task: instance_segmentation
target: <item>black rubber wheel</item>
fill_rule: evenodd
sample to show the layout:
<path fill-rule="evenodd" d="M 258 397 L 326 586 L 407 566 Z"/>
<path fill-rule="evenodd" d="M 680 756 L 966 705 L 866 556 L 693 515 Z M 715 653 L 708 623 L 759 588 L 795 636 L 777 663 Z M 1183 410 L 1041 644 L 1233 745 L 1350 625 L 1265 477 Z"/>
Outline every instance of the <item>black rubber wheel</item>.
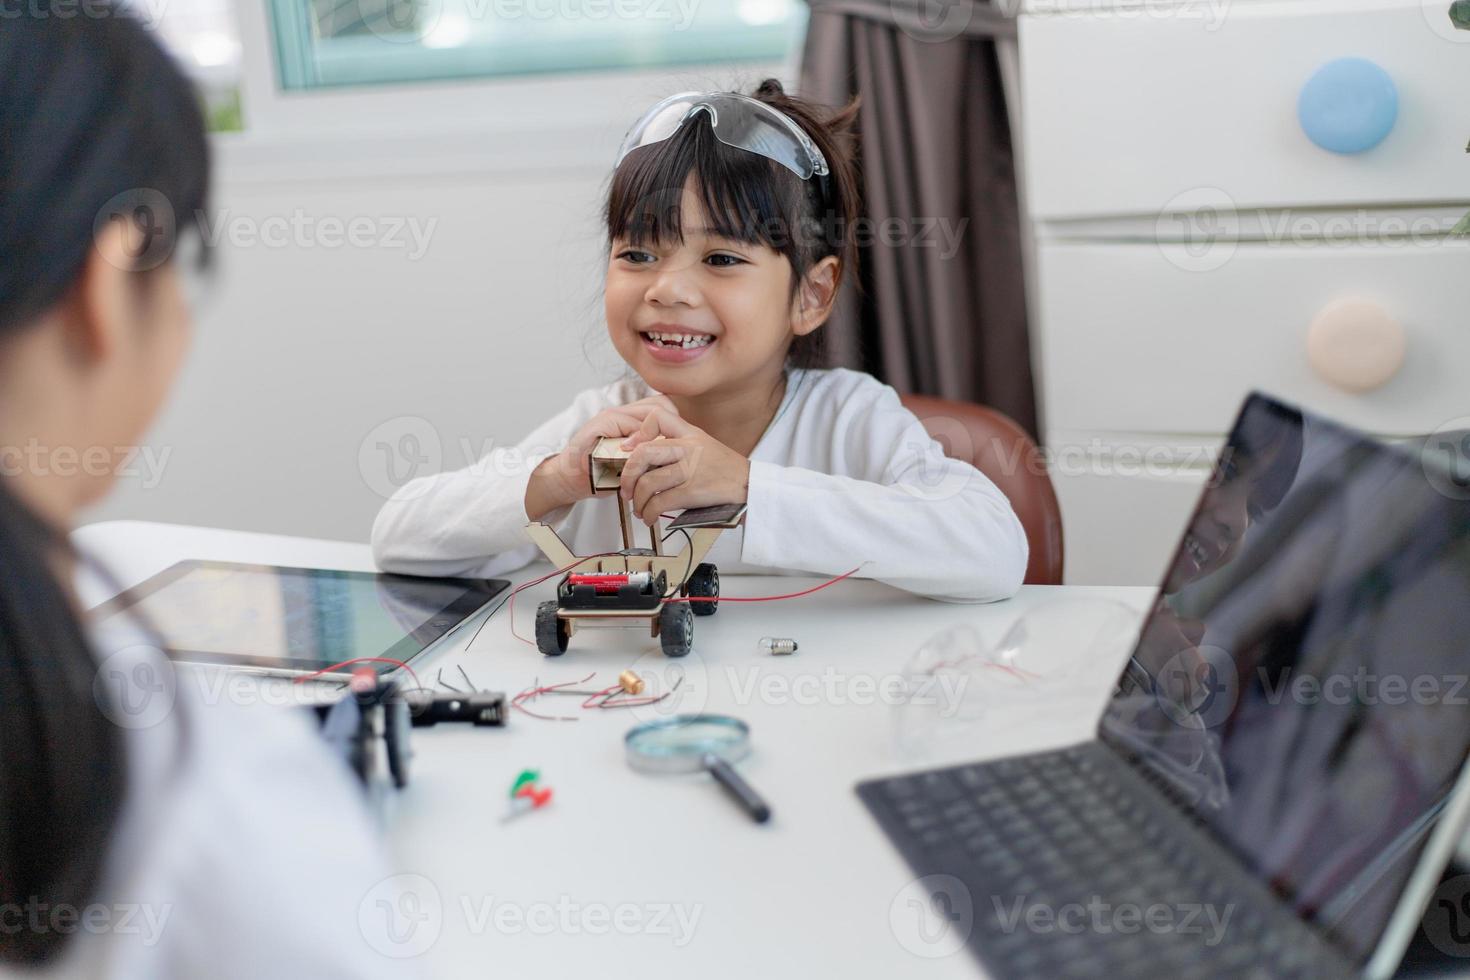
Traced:
<path fill-rule="evenodd" d="M 691 651 L 693 635 L 693 613 L 690 608 L 691 603 L 681 602 L 669 602 L 664 605 L 659 614 L 660 628 L 660 639 L 663 652 L 668 657 L 684 657 Z"/>
<path fill-rule="evenodd" d="M 538 606 L 536 618 L 536 640 L 538 649 L 546 656 L 559 656 L 566 651 L 570 636 L 570 632 L 566 621 L 557 616 L 558 604 L 553 600 L 547 600 Z"/>
<path fill-rule="evenodd" d="M 686 593 L 689 597 L 718 599 L 719 594 L 719 578 L 716 566 L 710 563 L 700 563 L 686 584 Z M 698 616 L 709 616 L 715 613 L 719 605 L 718 601 L 697 601 L 687 604 L 692 607 L 694 614 Z"/>

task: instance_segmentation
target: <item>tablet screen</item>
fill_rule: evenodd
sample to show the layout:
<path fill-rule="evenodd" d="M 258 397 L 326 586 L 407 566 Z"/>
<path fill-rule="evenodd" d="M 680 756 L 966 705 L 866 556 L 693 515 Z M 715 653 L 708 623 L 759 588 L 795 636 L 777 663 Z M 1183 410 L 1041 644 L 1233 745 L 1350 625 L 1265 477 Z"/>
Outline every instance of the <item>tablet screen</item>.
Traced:
<path fill-rule="evenodd" d="M 365 656 L 405 662 L 454 628 L 509 585 L 504 581 L 432 578 L 189 560 L 178 564 L 94 609 L 100 628 L 129 615 L 141 617 L 168 642 L 168 654 L 177 660 L 294 671 L 315 671 Z M 381 673 L 393 670 L 394 663 L 367 663 Z"/>

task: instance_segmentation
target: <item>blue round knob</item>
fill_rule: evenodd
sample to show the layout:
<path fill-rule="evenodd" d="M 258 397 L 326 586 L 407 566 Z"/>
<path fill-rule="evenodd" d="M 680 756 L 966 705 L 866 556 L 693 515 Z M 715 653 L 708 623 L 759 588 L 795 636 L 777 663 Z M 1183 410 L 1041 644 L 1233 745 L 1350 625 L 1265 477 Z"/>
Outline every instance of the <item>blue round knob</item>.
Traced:
<path fill-rule="evenodd" d="M 1335 153 L 1350 154 L 1364 152 L 1379 144 L 1392 130 L 1398 114 L 1398 93 L 1392 79 L 1384 69 L 1368 59 L 1352 57 L 1334 60 L 1323 66 L 1308 80 L 1299 97 L 1298 112 L 1301 125 L 1306 134 L 1316 145 Z"/>

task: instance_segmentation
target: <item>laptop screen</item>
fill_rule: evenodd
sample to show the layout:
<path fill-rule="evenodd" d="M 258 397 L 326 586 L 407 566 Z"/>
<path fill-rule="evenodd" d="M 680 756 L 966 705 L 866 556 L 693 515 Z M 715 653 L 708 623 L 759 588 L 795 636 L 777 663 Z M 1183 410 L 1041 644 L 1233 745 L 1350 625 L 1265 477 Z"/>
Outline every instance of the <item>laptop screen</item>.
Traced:
<path fill-rule="evenodd" d="M 1247 402 L 1164 577 L 1163 588 L 1101 723 L 1103 741 L 1166 784 L 1262 881 L 1361 961 L 1372 954 L 1470 748 L 1470 483 L 1458 484 L 1416 449 L 1391 447 L 1255 395 Z"/>

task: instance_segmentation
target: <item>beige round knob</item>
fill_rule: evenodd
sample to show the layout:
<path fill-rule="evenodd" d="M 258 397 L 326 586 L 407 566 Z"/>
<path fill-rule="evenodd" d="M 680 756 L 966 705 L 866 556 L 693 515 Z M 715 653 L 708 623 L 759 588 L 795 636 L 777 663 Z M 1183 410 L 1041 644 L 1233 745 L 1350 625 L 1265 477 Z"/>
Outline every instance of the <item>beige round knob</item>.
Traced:
<path fill-rule="evenodd" d="M 1307 357 L 1315 372 L 1330 384 L 1349 392 L 1368 392 L 1385 384 L 1402 368 L 1407 342 L 1405 328 L 1379 305 L 1366 299 L 1347 298 L 1330 303 L 1312 320 L 1307 333 Z"/>

